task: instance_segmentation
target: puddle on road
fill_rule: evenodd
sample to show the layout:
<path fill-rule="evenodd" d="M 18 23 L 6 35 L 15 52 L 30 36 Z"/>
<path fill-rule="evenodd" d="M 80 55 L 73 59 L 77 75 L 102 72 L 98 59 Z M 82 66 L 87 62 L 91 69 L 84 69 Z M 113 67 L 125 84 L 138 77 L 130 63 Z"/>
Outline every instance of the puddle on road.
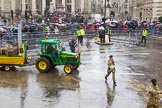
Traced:
<path fill-rule="evenodd" d="M 0 77 L 0 87 L 16 87 L 23 86 L 27 86 L 28 72 L 13 72 L 15 71 L 11 72 L 7 72 L 1 71 L 0 74 L 1 74 Z"/>
<path fill-rule="evenodd" d="M 74 71 L 71 75 L 64 75 L 66 74 L 61 75 L 58 73 L 57 72 L 48 74 L 39 73 L 37 76 L 37 82 L 41 84 L 42 87 L 60 90 L 65 89 L 72 90 L 76 90 L 79 86 L 80 79 L 78 77 L 79 72 L 78 71 Z"/>

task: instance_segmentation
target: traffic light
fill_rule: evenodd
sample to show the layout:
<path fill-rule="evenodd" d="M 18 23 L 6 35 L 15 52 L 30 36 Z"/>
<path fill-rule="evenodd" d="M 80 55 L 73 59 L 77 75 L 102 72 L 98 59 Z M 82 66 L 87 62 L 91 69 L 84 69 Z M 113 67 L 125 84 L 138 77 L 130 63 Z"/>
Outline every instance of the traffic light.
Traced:
<path fill-rule="evenodd" d="M 11 18 L 13 18 L 13 10 L 11 10 Z"/>
<path fill-rule="evenodd" d="M 110 13 L 110 18 L 114 18 L 115 17 L 115 13 L 116 12 L 112 11 Z"/>

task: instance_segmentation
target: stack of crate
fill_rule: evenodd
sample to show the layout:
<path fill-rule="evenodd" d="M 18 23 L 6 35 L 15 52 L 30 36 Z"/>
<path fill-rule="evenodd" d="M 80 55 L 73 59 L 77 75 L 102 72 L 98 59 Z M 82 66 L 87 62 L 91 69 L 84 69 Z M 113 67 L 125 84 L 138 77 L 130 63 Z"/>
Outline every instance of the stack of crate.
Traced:
<path fill-rule="evenodd" d="M 4 46 L 0 48 L 0 55 L 5 56 L 18 56 L 18 47 L 17 46 L 13 47 L 13 46 L 9 44 L 5 44 Z"/>

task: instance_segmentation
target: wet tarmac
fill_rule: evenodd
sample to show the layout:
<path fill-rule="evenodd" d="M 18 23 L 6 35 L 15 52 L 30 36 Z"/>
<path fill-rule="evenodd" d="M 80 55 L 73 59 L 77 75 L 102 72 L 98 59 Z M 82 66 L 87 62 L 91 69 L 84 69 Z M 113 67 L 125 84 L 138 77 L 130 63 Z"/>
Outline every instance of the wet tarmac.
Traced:
<path fill-rule="evenodd" d="M 162 57 L 162 48 L 157 46 L 146 45 L 145 47 L 138 47 L 135 45 L 127 45 L 117 42 L 110 46 L 101 46 L 94 43 L 96 41 L 93 39 L 89 40 L 87 43 L 85 38 L 84 44 L 81 48 L 81 61 L 82 63 L 80 67 L 70 75 L 66 75 L 63 70 L 63 66 L 58 66 L 49 73 L 39 73 L 34 66 L 21 67 L 17 67 L 17 70 L 9 72 L 0 71 L 0 108 L 145 108 L 146 104 L 147 97 L 147 93 L 146 89 L 149 84 L 151 79 L 155 77 L 158 81 L 158 85 L 162 91 L 161 75 L 162 63 L 161 55 Z M 112 79 L 111 74 L 106 83 L 104 77 L 107 70 L 107 62 L 109 55 L 113 55 L 116 63 L 116 76 L 117 86 L 113 86 Z M 65 45 L 69 44 L 65 42 Z M 68 46 L 66 49 L 69 50 Z"/>

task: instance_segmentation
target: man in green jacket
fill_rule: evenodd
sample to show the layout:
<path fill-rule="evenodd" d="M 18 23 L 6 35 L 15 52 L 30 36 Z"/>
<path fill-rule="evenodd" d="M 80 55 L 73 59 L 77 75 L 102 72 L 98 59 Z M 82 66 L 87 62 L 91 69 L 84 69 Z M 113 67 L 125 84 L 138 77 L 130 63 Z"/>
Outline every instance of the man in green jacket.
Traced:
<path fill-rule="evenodd" d="M 148 35 L 148 31 L 144 28 L 142 31 L 142 38 L 141 43 L 143 43 L 143 41 L 146 45 L 146 38 Z"/>
<path fill-rule="evenodd" d="M 78 40 L 78 44 L 81 43 L 81 37 L 80 28 L 79 27 L 77 31 L 76 32 L 76 33 Z"/>
<path fill-rule="evenodd" d="M 85 35 L 85 31 L 82 27 L 79 31 L 80 31 L 80 44 L 83 45 L 83 38 Z"/>

